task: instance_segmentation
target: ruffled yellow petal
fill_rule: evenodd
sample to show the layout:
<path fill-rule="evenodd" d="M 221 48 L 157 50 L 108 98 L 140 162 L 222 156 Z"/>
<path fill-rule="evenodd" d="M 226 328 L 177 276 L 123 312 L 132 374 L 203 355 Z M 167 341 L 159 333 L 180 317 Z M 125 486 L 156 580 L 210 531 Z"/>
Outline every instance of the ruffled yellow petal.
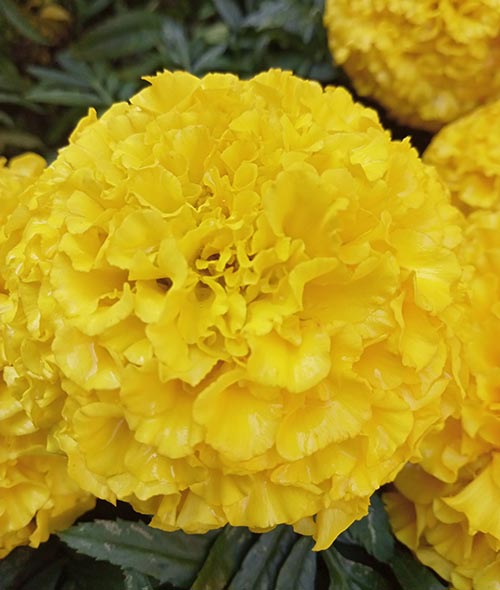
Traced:
<path fill-rule="evenodd" d="M 293 392 L 299 392 L 310 388 L 317 384 L 329 374 L 330 368 L 330 340 L 326 333 L 312 327 L 303 331 L 301 342 L 297 345 L 287 342 L 274 333 L 258 337 L 248 337 L 251 352 L 247 365 L 250 378 L 258 383 L 271 386 L 282 387 Z"/>
<path fill-rule="evenodd" d="M 231 384 L 225 387 L 216 381 L 199 395 L 194 405 L 194 417 L 197 422 L 205 426 L 205 436 L 206 442 L 230 460 L 237 461 L 243 461 L 255 456 L 262 454 L 274 444 L 276 433 L 282 414 L 282 397 L 279 390 L 274 391 L 268 388 L 264 393 L 265 398 L 260 398 L 261 390 L 258 386 L 252 386 L 244 382 Z"/>
<path fill-rule="evenodd" d="M 356 520 L 364 516 L 368 512 L 369 498 L 358 498 L 356 502 L 350 503 L 341 501 L 337 503 L 337 507 L 319 511 L 316 520 L 316 525 L 317 529 L 315 535 L 316 542 L 315 546 L 315 550 L 322 550 L 327 548 L 331 545 L 338 535 L 346 529 Z"/>
<path fill-rule="evenodd" d="M 470 533 L 473 534 L 479 531 L 490 534 L 500 540 L 500 519 L 495 518 L 496 510 L 496 501 L 500 486 L 500 455 L 494 454 L 491 462 L 481 473 L 477 475 L 473 481 L 461 490 L 457 495 L 443 499 L 447 504 L 456 510 L 466 515 L 470 528 Z"/>

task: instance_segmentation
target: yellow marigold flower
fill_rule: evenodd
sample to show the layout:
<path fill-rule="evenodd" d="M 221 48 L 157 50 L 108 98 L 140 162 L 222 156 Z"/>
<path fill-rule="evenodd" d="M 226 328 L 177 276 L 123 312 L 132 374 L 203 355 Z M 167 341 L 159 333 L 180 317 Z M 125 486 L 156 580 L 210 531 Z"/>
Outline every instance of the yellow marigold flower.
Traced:
<path fill-rule="evenodd" d="M 5 282 L 5 256 L 11 244 L 19 233 L 21 220 L 26 223 L 26 211 L 30 188 L 45 166 L 45 160 L 34 154 L 25 154 L 11 160 L 8 165 L 5 159 L 0 160 L 0 411 L 0 559 L 17 546 L 27 544 L 35 547 L 48 538 L 50 532 L 66 528 L 82 513 L 91 508 L 94 503 L 89 494 L 84 492 L 68 477 L 65 455 L 48 452 L 47 447 L 50 430 L 61 417 L 62 391 L 50 376 L 49 364 L 44 355 L 44 343 L 31 340 L 23 321 L 26 314 L 16 312 L 16 297 L 9 292 Z"/>
<path fill-rule="evenodd" d="M 490 590 L 496 587 L 500 578 L 500 529 L 498 515 L 498 498 L 500 494 L 500 453 L 484 455 L 463 467 L 454 483 L 445 483 L 425 472 L 420 466 L 408 465 L 399 475 L 396 481 L 396 491 L 385 493 L 384 498 L 393 530 L 397 538 L 415 552 L 419 560 L 436 571 L 440 576 L 451 583 L 451 590 Z"/>
<path fill-rule="evenodd" d="M 32 337 L 49 344 L 67 395 L 57 439 L 69 458 L 70 473 L 82 487 L 103 498 L 128 500 L 138 510 L 154 515 L 153 526 L 199 533 L 229 523 L 263 531 L 285 522 L 316 538 L 316 548 L 326 548 L 341 530 L 366 512 L 369 496 L 417 453 L 416 444 L 442 416 L 442 393 L 452 384 L 454 356 L 442 317 L 448 310 L 461 270 L 454 253 L 461 239 L 461 218 L 432 168 L 424 166 L 408 142 L 392 142 L 373 111 L 354 103 L 345 89 L 327 89 L 274 69 L 245 82 L 231 75 L 211 74 L 199 79 L 183 72 L 165 72 L 148 80 L 152 85 L 125 103 L 116 104 L 98 120 L 93 110 L 77 127 L 69 144 L 35 185 L 27 227 L 7 256 L 12 290 L 17 289 Z"/>
<path fill-rule="evenodd" d="M 460 469 L 486 451 L 500 448 L 500 409 L 498 405 L 498 393 L 500 386 L 500 359 L 498 351 L 498 336 L 500 329 L 500 211 L 479 210 L 469 215 L 465 227 L 464 240 L 458 252 L 459 258 L 465 270 L 461 283 L 462 300 L 454 305 L 460 309 L 454 316 L 453 331 L 461 342 L 462 372 L 459 379 L 465 396 L 450 412 L 450 417 L 442 429 L 436 430 L 424 438 L 421 448 L 423 469 L 446 482 L 455 482 Z"/>
<path fill-rule="evenodd" d="M 24 190 L 31 185 L 34 181 L 41 173 L 45 167 L 45 160 L 36 154 L 32 153 L 26 153 L 19 156 L 12 158 L 9 162 L 6 158 L 0 157 L 0 220 L 4 223 L 9 213 L 11 213 L 18 203 Z"/>
<path fill-rule="evenodd" d="M 376 0 L 326 0 L 325 20 L 330 46 L 336 62 L 344 67 L 359 95 L 375 97 L 399 122 L 426 129 L 434 130 L 487 102 L 500 96 L 500 73 L 498 67 L 500 59 L 500 3 L 496 0 L 473 2 L 466 0 Z"/>
<path fill-rule="evenodd" d="M 500 133 L 500 101 L 495 101 L 444 127 L 434 138 L 424 155 L 425 161 L 435 166 L 449 188 L 456 203 L 466 211 L 478 209 L 498 208 L 500 204 L 500 150 L 497 139 Z"/>
<path fill-rule="evenodd" d="M 33 290 L 29 282 L 20 283 L 16 274 L 7 272 L 7 259 L 9 250 L 18 242 L 31 215 L 30 192 L 33 185 L 45 168 L 45 159 L 35 154 L 27 153 L 10 160 L 0 159 L 0 353 L 0 367 L 6 387 L 2 394 L 1 404 L 3 409 L 0 415 L 2 422 L 1 435 L 10 436 L 29 434 L 39 429 L 51 428 L 59 418 L 62 405 L 62 393 L 51 365 L 46 359 L 50 346 L 43 338 L 32 340 L 30 336 L 34 326 L 38 324 L 40 314 L 33 296 Z M 9 422 L 5 421 L 10 414 Z M 26 251 L 28 257 L 32 254 Z"/>
<path fill-rule="evenodd" d="M 500 415 L 498 408 L 497 392 L 500 385 L 500 360 L 497 350 L 497 341 L 500 330 L 499 304 L 500 300 L 500 204 L 498 197 L 500 189 L 500 154 L 494 140 L 498 127 L 497 119 L 500 115 L 500 101 L 496 101 L 449 125 L 438 133 L 425 154 L 425 161 L 434 165 L 450 189 L 455 202 L 468 212 L 464 240 L 459 251 L 459 258 L 466 269 L 462 281 L 463 299 L 460 304 L 461 310 L 456 314 L 455 331 L 462 342 L 464 362 L 468 374 L 461 377 L 465 398 L 453 413 L 454 417 L 441 432 L 435 432 L 425 440 L 422 450 L 424 458 L 423 467 L 430 473 L 447 482 L 455 482 L 460 468 L 486 450 L 499 447 Z"/>
<path fill-rule="evenodd" d="M 464 265 L 463 286 L 464 297 L 455 330 L 462 343 L 463 366 L 467 367 L 461 383 L 466 394 L 461 404 L 457 406 L 442 428 L 426 436 L 421 444 L 422 462 L 418 467 L 407 466 L 396 478 L 397 492 L 386 494 L 386 499 L 392 523 L 398 538 L 415 552 L 421 561 L 433 568 L 457 590 L 490 590 L 498 585 L 500 577 L 500 521 L 497 516 L 500 493 L 500 407 L 498 401 L 500 386 L 500 360 L 498 350 L 498 335 L 500 331 L 500 211 L 479 210 L 468 215 L 464 239 L 459 251 L 459 258 Z"/>
<path fill-rule="evenodd" d="M 94 501 L 89 494 L 85 493 L 68 477 L 66 456 L 47 453 L 46 448 L 47 433 L 41 431 L 30 435 L 0 436 L 0 558 L 4 557 L 15 547 L 28 544 L 34 547 L 47 540 L 51 532 L 64 529 L 71 525 L 77 517 L 93 507 Z M 6 396 L 6 387 L 2 384 L 0 388 L 0 398 L 3 407 Z M 1 416 L 0 427 L 3 429 L 5 419 Z"/>

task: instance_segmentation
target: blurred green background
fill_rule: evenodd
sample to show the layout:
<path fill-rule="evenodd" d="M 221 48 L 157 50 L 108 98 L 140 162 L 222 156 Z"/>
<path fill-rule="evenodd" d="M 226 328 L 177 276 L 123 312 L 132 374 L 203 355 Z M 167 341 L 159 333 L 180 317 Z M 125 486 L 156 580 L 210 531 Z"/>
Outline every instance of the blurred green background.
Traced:
<path fill-rule="evenodd" d="M 185 69 L 199 76 L 209 71 L 229 71 L 246 78 L 270 67 L 290 69 L 300 76 L 326 83 L 347 83 L 335 66 L 328 51 L 322 20 L 324 0 L 13 0 L 0 0 L 0 154 L 11 156 L 25 150 L 35 150 L 52 160 L 57 149 L 66 143 L 68 135 L 79 118 L 92 106 L 101 112 L 114 102 L 127 99 L 144 84 L 140 77 L 164 69 Z"/>

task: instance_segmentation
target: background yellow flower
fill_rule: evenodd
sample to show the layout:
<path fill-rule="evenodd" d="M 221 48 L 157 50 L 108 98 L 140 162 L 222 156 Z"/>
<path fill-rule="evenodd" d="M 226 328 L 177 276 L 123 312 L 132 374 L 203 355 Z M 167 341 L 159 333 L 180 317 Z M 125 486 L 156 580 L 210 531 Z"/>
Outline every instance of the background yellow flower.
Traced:
<path fill-rule="evenodd" d="M 24 323 L 25 315 L 17 310 L 17 296 L 10 293 L 6 281 L 6 255 L 12 242 L 26 220 L 29 200 L 29 189 L 45 167 L 45 160 L 34 154 L 25 154 L 9 161 L 0 160 L 0 212 L 2 223 L 0 230 L 0 484 L 0 558 L 17 546 L 27 544 L 36 547 L 48 538 L 50 532 L 68 527 L 79 515 L 92 507 L 94 503 L 89 494 L 82 491 L 68 476 L 66 456 L 53 453 L 47 448 L 51 428 L 60 417 L 62 391 L 51 377 L 50 367 L 44 355 L 44 341 L 33 342 Z"/>
<path fill-rule="evenodd" d="M 337 63 L 343 66 L 359 95 L 374 97 L 395 118 L 403 123 L 425 129 L 434 130 L 483 104 L 500 96 L 500 73 L 497 66 L 500 58 L 500 3 L 496 0 L 477 2 L 458 0 L 394 0 L 326 0 L 325 23 L 328 30 L 330 48 Z"/>
<path fill-rule="evenodd" d="M 497 519 L 500 484 L 500 416 L 498 400 L 500 366 L 498 353 L 500 278 L 500 211 L 479 210 L 469 215 L 460 256 L 461 261 L 470 267 L 464 275 L 465 291 L 456 332 L 462 342 L 463 365 L 462 382 L 464 397 L 442 428 L 425 437 L 421 445 L 422 461 L 419 468 L 408 466 L 396 479 L 397 493 L 388 493 L 385 497 L 396 536 L 413 550 L 421 561 L 434 569 L 458 590 L 488 590 L 500 577 L 500 527 Z"/>
<path fill-rule="evenodd" d="M 467 212 L 479 209 L 498 208 L 500 204 L 500 148 L 497 140 L 500 133 L 500 101 L 495 101 L 446 126 L 435 136 L 424 154 L 424 160 L 437 168 L 440 175 L 450 189 L 457 205 Z"/>
<path fill-rule="evenodd" d="M 438 172 L 449 185 L 456 201 L 469 213 L 459 254 L 464 271 L 453 313 L 454 329 L 461 343 L 463 361 L 459 379 L 465 397 L 454 409 L 442 428 L 433 432 L 422 441 L 421 450 L 423 459 L 419 468 L 407 467 L 396 479 L 397 492 L 385 495 L 391 520 L 397 537 L 414 550 L 420 560 L 433 568 L 458 590 L 487 590 L 495 586 L 500 578 L 500 528 L 497 516 L 500 484 L 500 418 L 498 393 L 500 389 L 500 358 L 498 348 L 498 335 L 500 331 L 500 216 L 498 193 L 500 154 L 489 135 L 494 132 L 499 103 L 493 103 L 443 129 L 436 137 L 425 156 L 426 160 L 436 165 Z"/>
<path fill-rule="evenodd" d="M 498 499 L 499 455 L 485 456 L 463 468 L 454 483 L 446 483 L 430 475 L 417 465 L 407 465 L 396 480 L 396 490 L 385 494 L 384 499 L 396 537 L 415 552 L 419 560 L 433 569 L 442 577 L 451 583 L 450 590 L 489 590 L 495 587 L 500 577 L 500 540 L 497 529 L 493 535 L 490 527 L 484 526 L 486 521 L 497 526 Z M 487 518 L 477 518 L 476 511 L 481 511 Z"/>
<path fill-rule="evenodd" d="M 101 498 L 127 500 L 138 510 L 153 515 L 153 526 L 199 533 L 229 523 L 263 531 L 285 522 L 316 539 L 316 548 L 326 548 L 345 527 L 365 513 L 370 495 L 415 455 L 419 439 L 447 414 L 442 393 L 453 392 L 457 360 L 443 316 L 447 314 L 461 270 L 454 253 L 461 239 L 461 218 L 432 169 L 423 165 L 407 141 L 393 143 L 374 112 L 354 103 L 345 89 L 326 89 L 275 69 L 244 82 L 231 75 L 212 74 L 200 79 L 183 72 L 166 72 L 148 80 L 152 85 L 125 103 L 116 104 L 98 120 L 92 110 L 32 190 L 30 220 L 8 254 L 10 279 L 17 284 L 31 337 L 49 344 L 67 396 L 56 439 L 69 458 L 70 473 L 81 486 Z M 41 314 L 36 321 L 27 320 L 33 301 Z"/>

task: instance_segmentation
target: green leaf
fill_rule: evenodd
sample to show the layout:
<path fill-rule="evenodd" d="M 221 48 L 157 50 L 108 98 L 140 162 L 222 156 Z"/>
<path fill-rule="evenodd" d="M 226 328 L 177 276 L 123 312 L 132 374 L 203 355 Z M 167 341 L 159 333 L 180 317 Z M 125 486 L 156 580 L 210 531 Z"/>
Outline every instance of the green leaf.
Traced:
<path fill-rule="evenodd" d="M 31 580 L 36 579 L 45 581 L 49 589 L 53 578 L 59 579 L 60 569 L 60 563 L 59 544 L 51 541 L 43 544 L 36 550 L 26 547 L 19 547 L 15 549 L 8 555 L 4 558 L 0 560 L 0 588 L 7 590 L 9 589 L 26 590 L 26 584 L 30 584 Z M 54 568 L 50 568 L 53 564 Z M 48 573 L 45 572 L 49 569 Z"/>
<path fill-rule="evenodd" d="M 10 0 L 0 0 L 0 11 L 4 16 L 6 20 L 10 23 L 12 27 L 16 29 L 21 35 L 37 44 L 48 45 L 49 43 L 38 31 L 16 6 L 15 3 Z"/>
<path fill-rule="evenodd" d="M 280 571 L 277 580 L 275 590 L 314 590 L 315 585 L 316 567 L 317 558 L 315 553 L 311 550 L 314 543 L 309 537 L 303 537 L 296 542 Z"/>
<path fill-rule="evenodd" d="M 79 78 L 88 85 L 93 76 L 92 68 L 85 62 L 75 58 L 69 51 L 63 51 L 57 54 L 56 62 L 65 72 L 70 73 L 71 76 Z"/>
<path fill-rule="evenodd" d="M 321 82 L 330 82 L 335 81 L 338 75 L 338 71 L 332 63 L 322 62 L 324 63 L 313 63 L 309 71 L 308 77 L 317 80 Z"/>
<path fill-rule="evenodd" d="M 189 587 L 195 578 L 217 533 L 207 533 L 203 535 L 190 535 L 180 532 L 168 533 L 149 527 L 141 522 L 97 520 L 93 522 L 79 524 L 58 535 L 68 545 L 80 553 L 118 565 L 123 568 L 131 568 L 157 579 L 161 582 L 168 582 L 181 587 Z"/>
<path fill-rule="evenodd" d="M 125 580 L 125 590 L 153 590 L 154 588 L 149 577 L 144 574 L 131 569 L 124 570 Z"/>
<path fill-rule="evenodd" d="M 27 68 L 27 71 L 33 76 L 37 78 L 42 82 L 48 85 L 55 85 L 59 89 L 66 86 L 70 87 L 85 88 L 89 88 L 88 80 L 70 72 L 56 69 L 32 65 Z"/>
<path fill-rule="evenodd" d="M 29 566 L 33 566 L 31 560 L 33 551 L 26 547 L 18 547 L 7 556 L 0 561 L 0 578 L 3 584 L 6 588 L 13 587 L 18 583 L 20 578 L 25 576 L 25 573 Z"/>
<path fill-rule="evenodd" d="M 218 12 L 224 21 L 230 28 L 234 30 L 238 30 L 241 26 L 243 20 L 243 16 L 239 7 L 234 0 L 212 0 Z"/>
<path fill-rule="evenodd" d="M 113 3 L 113 0 L 74 0 L 75 2 L 78 15 L 78 21 L 83 22 L 88 20 L 97 14 L 105 10 L 109 5 Z"/>
<path fill-rule="evenodd" d="M 9 128 L 13 128 L 15 125 L 14 119 L 9 115 L 5 112 L 0 110 L 0 126 L 4 125 Z"/>
<path fill-rule="evenodd" d="M 34 575 L 22 586 L 22 590 L 57 590 L 60 581 L 63 574 L 64 559 L 59 559 L 54 562 L 48 562 L 45 568 Z"/>
<path fill-rule="evenodd" d="M 299 37 L 305 44 L 309 44 L 318 33 L 323 33 L 321 26 L 321 17 L 322 13 L 315 8 L 311 8 L 310 2 L 285 0 L 264 0 L 256 11 L 248 15 L 241 24 L 245 27 L 250 27 L 255 29 L 260 32 L 265 30 L 274 29 Z M 300 52 L 302 56 L 307 52 L 307 48 L 302 48 Z"/>
<path fill-rule="evenodd" d="M 220 45 L 227 44 L 230 37 L 230 31 L 225 23 L 218 21 L 208 26 L 205 26 L 199 30 L 197 37 L 209 45 Z"/>
<path fill-rule="evenodd" d="M 269 532 L 261 535 L 258 540 L 252 547 L 246 556 L 240 569 L 236 574 L 229 586 L 229 590 L 266 590 L 275 589 L 278 572 L 285 561 L 290 549 L 297 538 L 291 527 L 282 525 Z"/>
<path fill-rule="evenodd" d="M 390 563 L 391 567 L 403 590 L 443 590 L 448 587 L 441 583 L 431 570 L 418 561 L 409 551 L 399 545 Z"/>
<path fill-rule="evenodd" d="M 224 589 L 240 566 L 243 559 L 249 548 L 255 539 L 255 535 L 250 532 L 247 528 L 241 527 L 234 527 L 227 525 L 215 541 L 201 570 L 192 586 L 192 590 L 217 590 Z"/>
<path fill-rule="evenodd" d="M 78 106 L 74 107 L 68 107 L 60 110 L 62 111 L 57 118 L 53 120 L 51 125 L 44 135 L 44 140 L 47 145 L 52 146 L 61 146 L 66 144 L 69 136 L 74 127 L 76 122 L 86 113 L 86 108 Z M 51 158 L 46 152 L 45 156 L 50 163 L 56 155 L 54 151 Z"/>
<path fill-rule="evenodd" d="M 23 150 L 38 149 L 43 148 L 43 143 L 40 138 L 31 133 L 16 129 L 0 129 L 0 153 L 5 151 L 5 146 L 13 146 Z"/>
<path fill-rule="evenodd" d="M 368 514 L 360 520 L 353 523 L 346 532 L 339 537 L 339 541 L 345 541 L 361 545 L 371 555 L 380 561 L 387 563 L 392 559 L 395 549 L 395 541 L 390 526 L 388 518 L 381 499 L 377 493 L 371 497 L 369 510 Z"/>
<path fill-rule="evenodd" d="M 71 551 L 67 557 L 66 572 L 66 583 L 74 582 L 78 590 L 126 590 L 124 574 L 119 567 L 103 561 L 98 561 L 86 556 L 79 555 Z M 42 590 L 39 588 L 33 588 L 33 590 Z"/>
<path fill-rule="evenodd" d="M 327 566 L 330 576 L 330 581 L 329 590 L 392 590 L 390 583 L 378 572 L 366 565 L 348 559 L 344 557 L 332 546 L 328 550 L 320 552 Z"/>
<path fill-rule="evenodd" d="M 192 67 L 192 72 L 198 75 L 206 72 L 210 70 L 218 69 L 218 64 L 219 58 L 223 55 L 226 50 L 226 45 L 216 45 L 208 50 L 196 60 Z"/>
<path fill-rule="evenodd" d="M 287 7 L 285 2 L 282 0 L 264 0 L 256 11 L 248 15 L 244 20 L 243 25 L 246 27 L 251 27 L 260 31 L 263 30 L 273 28 L 282 27 L 284 23 L 289 17 L 289 11 L 283 10 L 286 8 L 294 8 L 289 5 Z"/>
<path fill-rule="evenodd" d="M 97 106 L 103 104 L 102 99 L 96 94 L 84 92 L 68 90 L 46 89 L 40 87 L 36 87 L 26 94 L 26 98 L 35 102 L 67 106 L 85 106 L 83 107 Z"/>
<path fill-rule="evenodd" d="M 83 36 L 74 47 L 74 51 L 81 57 L 88 60 L 112 59 L 125 57 L 149 50 L 159 43 L 161 39 L 161 29 L 162 19 L 152 12 L 136 10 L 114 16 L 99 24 Z"/>
<path fill-rule="evenodd" d="M 181 66 L 184 70 L 189 70 L 190 66 L 189 44 L 184 29 L 181 24 L 170 18 L 166 17 L 163 21 L 161 31 L 161 36 L 165 46 L 168 55 L 172 62 Z"/>
<path fill-rule="evenodd" d="M 20 74 L 15 64 L 10 61 L 6 55 L 0 55 L 0 88 L 10 92 L 22 92 L 26 86 L 26 82 Z"/>
<path fill-rule="evenodd" d="M 0 92 L 0 104 L 11 104 L 21 106 L 27 108 L 36 112 L 40 112 L 40 107 L 34 105 L 24 98 L 16 94 L 7 92 Z"/>

